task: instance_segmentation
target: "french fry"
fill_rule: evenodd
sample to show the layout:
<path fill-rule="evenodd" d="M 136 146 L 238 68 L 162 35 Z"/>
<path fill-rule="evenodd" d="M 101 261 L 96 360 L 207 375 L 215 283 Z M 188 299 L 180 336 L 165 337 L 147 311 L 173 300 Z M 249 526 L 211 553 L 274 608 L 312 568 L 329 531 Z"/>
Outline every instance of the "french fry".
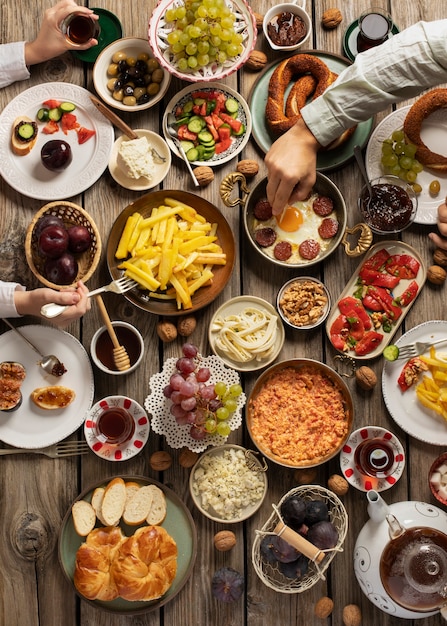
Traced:
<path fill-rule="evenodd" d="M 431 377 L 426 374 L 416 388 L 416 395 L 419 402 L 425 407 L 435 412 L 441 416 L 447 421 L 447 363 L 443 360 L 437 357 L 435 348 L 431 347 L 429 356 L 421 355 L 421 360 L 428 365 Z"/>
<path fill-rule="evenodd" d="M 192 308 L 192 295 L 202 287 L 213 283 L 213 266 L 222 266 L 226 264 L 226 256 L 217 240 L 217 224 L 209 222 L 192 207 L 172 198 L 165 198 L 164 204 L 153 208 L 150 215 L 144 219 L 139 213 L 132 214 L 127 221 L 118 245 L 116 257 L 122 261 L 118 267 L 124 270 L 125 275 L 131 277 L 139 283 L 141 287 L 148 290 L 150 297 L 162 300 L 175 300 L 178 308 Z"/>

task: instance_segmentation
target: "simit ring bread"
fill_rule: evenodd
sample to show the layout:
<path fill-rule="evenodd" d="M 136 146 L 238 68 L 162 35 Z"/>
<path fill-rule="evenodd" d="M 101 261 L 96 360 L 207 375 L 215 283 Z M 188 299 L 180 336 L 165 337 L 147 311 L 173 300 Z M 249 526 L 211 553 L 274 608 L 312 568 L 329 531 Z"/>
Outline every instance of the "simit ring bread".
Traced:
<path fill-rule="evenodd" d="M 145 526 L 140 528 L 130 537 L 122 543 L 112 565 L 113 578 L 117 587 L 120 596 L 129 601 L 150 601 L 161 597 L 170 587 L 175 577 L 177 569 L 177 546 L 175 541 L 162 526 Z"/>
<path fill-rule="evenodd" d="M 274 71 L 269 81 L 268 94 L 265 112 L 267 123 L 272 132 L 277 135 L 283 134 L 293 126 L 301 116 L 300 112 L 309 97 L 316 98 L 322 94 L 329 85 L 335 81 L 338 75 L 332 72 L 324 62 L 316 56 L 307 54 L 297 54 L 281 62 Z M 337 139 L 327 147 L 331 149 L 341 145 L 355 131 L 355 127 L 347 130 Z M 296 79 L 285 102 L 287 88 L 292 79 Z"/>
<path fill-rule="evenodd" d="M 422 164 L 429 168 L 439 171 L 447 171 L 447 157 L 433 152 L 425 145 L 420 136 L 422 124 L 429 115 L 441 108 L 447 107 L 447 89 L 436 89 L 429 92 L 416 101 L 409 110 L 404 121 L 404 131 L 406 136 L 409 141 L 417 146 L 416 157 Z"/>

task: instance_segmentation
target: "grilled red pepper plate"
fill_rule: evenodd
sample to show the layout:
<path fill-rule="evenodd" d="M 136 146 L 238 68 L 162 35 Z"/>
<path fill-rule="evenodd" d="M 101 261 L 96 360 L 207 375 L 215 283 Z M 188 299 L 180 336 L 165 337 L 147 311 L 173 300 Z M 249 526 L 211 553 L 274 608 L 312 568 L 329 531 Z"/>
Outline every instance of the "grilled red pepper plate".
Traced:
<path fill-rule="evenodd" d="M 338 350 L 357 358 L 372 358 L 381 354 L 384 348 L 388 344 L 425 281 L 425 269 L 417 252 L 405 244 L 398 242 L 388 242 L 376 245 L 370 250 L 368 258 L 362 263 L 341 295 L 328 320 L 326 328 L 332 345 Z"/>

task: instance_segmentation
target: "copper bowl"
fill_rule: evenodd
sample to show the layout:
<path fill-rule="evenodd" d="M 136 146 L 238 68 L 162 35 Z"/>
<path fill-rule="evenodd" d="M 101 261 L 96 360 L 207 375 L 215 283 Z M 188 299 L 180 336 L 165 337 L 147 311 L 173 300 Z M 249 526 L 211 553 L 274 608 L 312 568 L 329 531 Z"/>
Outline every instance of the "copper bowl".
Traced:
<path fill-rule="evenodd" d="M 353 422 L 353 403 L 350 391 L 341 377 L 330 367 L 318 361 L 304 358 L 283 361 L 275 364 L 263 372 L 256 382 L 247 402 L 246 417 L 247 428 L 254 444 L 263 455 L 271 461 L 283 466 L 293 468 L 304 468 L 315 467 L 331 459 L 339 453 L 350 435 Z M 275 420 L 265 426 L 269 431 L 268 442 L 262 440 L 255 421 L 255 410 L 254 403 L 266 384 L 275 376 L 285 370 L 292 369 L 299 374 L 304 368 L 309 369 L 314 373 L 322 375 L 333 387 L 335 391 L 340 393 L 344 416 L 341 421 L 343 425 L 343 431 L 325 453 L 319 456 L 309 454 L 307 458 L 303 452 L 307 443 L 313 450 L 313 444 L 309 442 L 311 432 L 298 441 L 294 439 L 295 427 L 290 423 L 290 432 L 283 428 L 285 419 L 287 425 L 290 415 L 285 409 L 282 416 L 278 410 L 275 414 Z M 278 447 L 286 445 L 288 454 L 288 459 L 274 451 L 272 447 Z M 281 393 L 280 387 L 276 385 L 275 396 Z M 332 419 L 330 429 L 335 428 Z M 288 442 L 282 442 L 285 435 Z M 294 461 L 293 454 L 296 450 L 296 456 Z M 322 435 L 319 429 L 318 436 Z M 291 438 L 287 436 L 291 432 Z M 274 444 L 270 445 L 273 439 Z"/>

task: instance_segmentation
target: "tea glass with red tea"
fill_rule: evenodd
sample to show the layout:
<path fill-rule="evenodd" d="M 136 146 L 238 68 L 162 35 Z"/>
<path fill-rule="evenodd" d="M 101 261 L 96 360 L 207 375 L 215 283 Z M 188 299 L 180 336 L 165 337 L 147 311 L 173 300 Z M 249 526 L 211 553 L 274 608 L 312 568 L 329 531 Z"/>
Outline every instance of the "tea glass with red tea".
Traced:
<path fill-rule="evenodd" d="M 386 12 L 380 8 L 372 8 L 360 14 L 359 23 L 359 31 L 357 39 L 357 49 L 359 53 L 379 45 L 388 39 L 391 30 L 393 26 L 391 16 Z"/>
<path fill-rule="evenodd" d="M 90 15 L 80 12 L 71 13 L 61 22 L 60 27 L 61 31 L 69 42 L 75 45 L 82 45 L 93 39 L 98 39 L 100 32 L 99 20 L 95 20 Z"/>
<path fill-rule="evenodd" d="M 375 437 L 362 441 L 356 448 L 354 454 L 354 461 L 357 469 L 364 475 L 377 478 L 385 478 L 391 475 L 395 472 L 399 462 L 396 458 L 396 453 L 394 448 L 390 441 L 382 437 Z"/>
<path fill-rule="evenodd" d="M 97 439 L 103 443 L 114 446 L 118 446 L 124 444 L 130 440 L 134 434 L 135 430 L 135 422 L 133 417 L 129 411 L 123 407 L 117 406 L 106 406 L 97 414 L 95 421 L 92 421 L 92 428 Z"/>

